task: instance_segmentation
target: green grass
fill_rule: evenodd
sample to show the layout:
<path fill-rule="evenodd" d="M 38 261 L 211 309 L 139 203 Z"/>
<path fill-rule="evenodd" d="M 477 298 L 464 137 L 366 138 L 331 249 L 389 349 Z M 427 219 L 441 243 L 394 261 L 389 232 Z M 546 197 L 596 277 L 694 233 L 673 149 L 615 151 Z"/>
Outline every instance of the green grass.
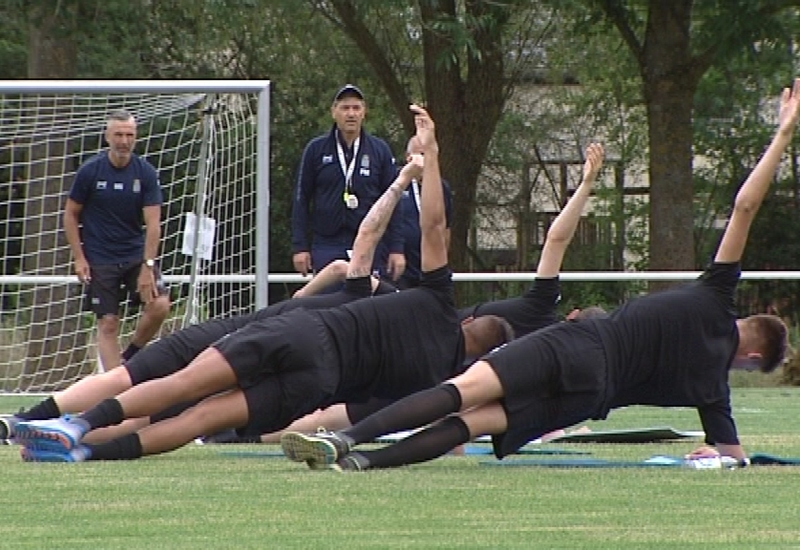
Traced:
<path fill-rule="evenodd" d="M 664 469 L 589 469 L 485 468 L 477 463 L 487 457 L 448 457 L 410 468 L 353 474 L 311 471 L 281 458 L 241 458 L 222 454 L 232 447 L 190 446 L 172 454 L 132 462 L 68 464 L 25 464 L 20 461 L 17 447 L 0 447 L 4 481 L 0 488 L 4 514 L 0 527 L 0 548 L 126 548 L 422 548 L 797 548 L 800 543 L 800 525 L 796 520 L 800 499 L 797 467 L 755 467 L 732 471 L 703 471 Z M 800 388 L 741 388 L 734 391 L 734 407 L 744 446 L 750 451 L 800 457 Z M 670 425 L 683 431 L 700 429 L 695 410 L 668 410 L 638 407 L 614 412 L 606 422 L 588 424 L 596 430 Z M 696 441 L 640 445 L 574 445 L 570 448 L 592 451 L 592 457 L 640 460 L 655 454 L 682 454 L 694 448 Z M 2 398 L 0 410 L 12 411 L 31 399 Z M 263 446 L 243 446 L 236 449 L 255 452 L 275 448 Z"/>

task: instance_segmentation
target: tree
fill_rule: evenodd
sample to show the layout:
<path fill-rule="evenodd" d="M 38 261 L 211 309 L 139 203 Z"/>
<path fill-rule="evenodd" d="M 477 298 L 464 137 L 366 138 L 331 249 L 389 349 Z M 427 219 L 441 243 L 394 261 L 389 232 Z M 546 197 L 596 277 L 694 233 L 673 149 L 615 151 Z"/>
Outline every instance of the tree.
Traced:
<path fill-rule="evenodd" d="M 673 269 L 691 269 L 695 268 L 693 224 L 693 114 L 694 98 L 701 79 L 714 64 L 722 64 L 732 55 L 757 42 L 778 35 L 793 36 L 790 32 L 781 31 L 781 14 L 798 3 L 790 0 L 750 0 L 699 2 L 687 0 L 589 0 L 589 5 L 597 9 L 618 31 L 637 63 L 642 81 L 642 94 L 646 107 L 648 123 L 650 194 L 650 268 L 654 270 Z"/>
<path fill-rule="evenodd" d="M 533 10 L 523 1 L 437 0 L 418 0 L 414 8 L 400 7 L 396 2 L 367 0 L 331 0 L 311 3 L 317 7 L 356 44 L 379 80 L 407 134 L 413 133 L 413 119 L 407 106 L 421 95 L 437 123 L 441 170 L 451 184 L 454 193 L 452 239 L 450 262 L 454 269 L 464 269 L 467 264 L 467 239 L 474 212 L 477 182 L 487 150 L 515 80 L 515 67 L 508 67 L 510 51 L 526 51 L 547 30 L 549 20 L 546 11 L 531 17 Z M 425 77 L 420 83 L 416 75 L 418 71 Z"/>

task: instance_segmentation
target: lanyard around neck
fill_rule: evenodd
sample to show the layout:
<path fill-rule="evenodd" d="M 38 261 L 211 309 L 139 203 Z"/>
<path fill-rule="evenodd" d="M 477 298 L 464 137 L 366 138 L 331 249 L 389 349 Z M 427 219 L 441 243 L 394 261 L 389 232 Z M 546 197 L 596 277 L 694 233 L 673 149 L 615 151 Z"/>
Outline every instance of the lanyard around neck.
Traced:
<path fill-rule="evenodd" d="M 353 155 L 349 164 L 346 162 L 343 148 L 341 142 L 337 136 L 337 152 L 340 166 L 345 179 L 345 192 L 350 192 L 352 189 L 352 179 L 354 172 L 360 144 L 360 136 L 355 139 L 353 146 Z"/>
<path fill-rule="evenodd" d="M 414 178 L 411 183 L 414 200 L 417 208 L 417 211 L 420 212 L 420 208 L 421 203 L 420 196 L 420 189 L 418 181 Z"/>

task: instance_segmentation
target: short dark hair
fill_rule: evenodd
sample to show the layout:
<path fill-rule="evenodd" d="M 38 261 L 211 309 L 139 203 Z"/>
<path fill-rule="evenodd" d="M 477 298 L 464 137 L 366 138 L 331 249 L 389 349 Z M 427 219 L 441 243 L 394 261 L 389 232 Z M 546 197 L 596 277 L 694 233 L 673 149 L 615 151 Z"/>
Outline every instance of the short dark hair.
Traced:
<path fill-rule="evenodd" d="M 515 336 L 513 327 L 504 318 L 494 315 L 483 315 L 475 318 L 470 322 L 463 325 L 464 333 L 474 341 L 476 348 L 480 350 L 479 355 L 482 355 L 513 340 Z"/>
<path fill-rule="evenodd" d="M 751 327 L 759 343 L 761 350 L 761 362 L 759 368 L 761 372 L 770 373 L 783 363 L 788 349 L 788 330 L 784 322 L 778 317 L 774 315 L 764 314 L 756 314 L 747 318 L 747 322 Z"/>
<path fill-rule="evenodd" d="M 135 118 L 132 113 L 124 109 L 120 109 L 111 112 L 107 118 L 107 122 L 116 121 L 126 122 L 132 118 Z"/>

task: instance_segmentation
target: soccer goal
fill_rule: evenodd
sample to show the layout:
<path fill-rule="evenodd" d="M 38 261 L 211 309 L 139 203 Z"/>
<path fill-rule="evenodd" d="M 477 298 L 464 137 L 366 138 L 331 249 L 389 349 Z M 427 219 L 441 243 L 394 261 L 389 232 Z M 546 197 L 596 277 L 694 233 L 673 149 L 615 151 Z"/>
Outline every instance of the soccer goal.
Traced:
<path fill-rule="evenodd" d="M 62 388 L 98 369 L 94 343 L 95 318 L 84 306 L 84 289 L 73 273 L 72 257 L 63 232 L 63 207 L 77 167 L 106 146 L 103 136 L 108 113 L 124 108 L 138 119 L 137 152 L 157 168 L 163 189 L 161 266 L 173 298 L 172 315 L 162 328 L 162 334 L 211 317 L 247 312 L 267 304 L 269 182 L 269 81 L 13 81 L 0 84 L 0 392 L 49 392 Z M 121 312 L 123 346 L 132 333 L 139 312 L 125 304 Z"/>

